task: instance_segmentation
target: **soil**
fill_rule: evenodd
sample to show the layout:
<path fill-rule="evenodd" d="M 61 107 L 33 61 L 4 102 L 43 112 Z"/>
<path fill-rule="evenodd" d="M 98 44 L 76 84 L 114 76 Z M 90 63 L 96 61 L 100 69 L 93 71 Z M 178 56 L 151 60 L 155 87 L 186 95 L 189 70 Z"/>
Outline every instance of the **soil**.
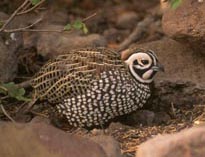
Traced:
<path fill-rule="evenodd" d="M 148 17 L 152 17 L 153 21 L 141 35 L 140 38 L 130 43 L 129 46 L 135 43 L 143 43 L 163 39 L 165 36 L 161 27 L 161 19 L 162 15 L 159 10 L 159 2 L 155 0 L 145 2 L 141 0 L 137 2 L 133 0 L 125 1 L 122 2 L 117 0 L 108 1 L 101 1 L 83 0 L 83 2 L 63 1 L 54 2 L 46 4 L 45 8 L 54 12 L 62 12 L 66 11 L 66 15 L 68 15 L 69 20 L 80 18 L 84 18 L 95 12 L 98 12 L 97 16 L 86 22 L 90 33 L 98 34 L 106 39 L 108 48 L 119 49 L 122 42 L 126 40 L 130 34 L 134 31 L 137 26 L 138 22 L 141 22 Z M 205 125 L 205 104 L 200 102 L 188 104 L 180 104 L 180 106 L 176 106 L 168 104 L 163 104 L 164 107 L 160 108 L 158 99 L 154 96 L 151 107 L 146 107 L 142 110 L 147 110 L 153 112 L 155 120 L 148 124 L 142 122 L 134 121 L 128 125 L 124 124 L 118 122 L 116 123 L 111 123 L 109 127 L 105 129 L 105 133 L 113 136 L 116 140 L 120 142 L 122 152 L 127 156 L 135 156 L 135 153 L 139 145 L 143 142 L 159 134 L 170 133 L 174 133 L 186 128 L 198 125 Z M 13 82 L 20 83 L 25 81 L 31 77 L 39 70 L 41 66 L 45 64 L 48 59 L 48 56 L 44 56 L 37 51 L 37 44 L 31 43 L 37 37 L 34 37 L 30 34 L 24 33 L 25 40 L 29 40 L 29 47 L 20 46 L 15 52 L 18 58 L 18 73 Z M 22 122 L 30 122 L 34 117 L 39 116 L 48 117 L 49 110 L 47 103 L 37 102 L 30 112 L 25 114 L 19 111 L 29 103 L 15 100 L 1 95 L 0 98 L 0 103 L 2 103 L 5 110 L 6 111 L 0 110 L 0 121 L 9 121 L 8 117 L 5 113 L 11 116 L 15 121 Z M 8 14 L 12 12 L 18 3 L 19 5 L 20 0 L 17 3 L 4 1 L 0 2 L 0 9 Z M 64 125 L 60 128 L 76 134 L 88 137 L 97 134 L 92 131 L 78 130 L 71 130 L 68 126 Z M 32 97 L 32 90 L 29 86 L 26 90 L 26 95 Z M 164 120 L 164 116 L 157 116 L 163 112 L 169 118 Z M 121 15 L 126 13 L 121 20 Z M 129 20 L 133 18 L 136 22 L 131 21 Z M 131 22 L 129 26 L 126 22 Z"/>

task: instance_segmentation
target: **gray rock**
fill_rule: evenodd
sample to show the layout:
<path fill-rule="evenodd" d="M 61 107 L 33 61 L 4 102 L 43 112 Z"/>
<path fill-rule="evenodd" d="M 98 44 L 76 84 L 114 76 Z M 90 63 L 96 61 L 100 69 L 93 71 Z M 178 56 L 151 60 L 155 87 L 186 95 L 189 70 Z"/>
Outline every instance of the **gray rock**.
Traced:
<path fill-rule="evenodd" d="M 43 157 L 47 156 L 52 157 L 106 157 L 105 152 L 101 146 L 90 140 L 77 136 L 72 135 L 63 131 L 53 127 L 45 123 L 39 122 L 35 122 L 27 124 L 17 124 L 1 122 L 0 125 L 0 135 L 1 133 L 0 140 L 0 156 L 5 157 L 24 157 L 22 156 L 31 157 L 36 157 L 34 156 Z"/>
<path fill-rule="evenodd" d="M 13 50 L 11 50 L 6 46 L 4 41 L 0 38 L 0 82 L 5 82 L 12 81 L 16 75 L 17 69 L 17 59 L 16 55 L 15 55 Z"/>
<path fill-rule="evenodd" d="M 131 126 L 125 125 L 119 122 L 112 122 L 107 129 L 108 132 L 111 133 L 121 130 L 127 130 L 133 128 Z"/>
<path fill-rule="evenodd" d="M 88 47 L 106 46 L 108 44 L 107 43 L 104 37 L 97 34 L 91 34 L 84 36 L 80 36 L 79 34 L 73 33 L 42 33 L 44 34 L 40 34 L 40 35 L 37 42 L 37 49 L 39 54 L 47 58 L 51 58 L 58 55 L 59 54 L 65 53 L 70 50 L 79 48 Z M 54 25 L 53 25 L 49 27 L 48 25 L 47 29 L 62 29 L 62 26 Z"/>
<path fill-rule="evenodd" d="M 67 10 L 63 9 L 58 10 L 54 9 L 49 9 L 45 11 L 43 11 L 41 16 L 43 16 L 43 20 L 40 26 L 38 26 L 39 29 L 43 27 L 46 28 L 43 26 L 48 25 L 48 23 L 53 24 L 59 24 L 66 25 L 68 23 L 69 19 L 68 15 Z"/>
<path fill-rule="evenodd" d="M 159 0 L 152 0 L 146 1 L 142 0 L 138 0 L 136 1 L 132 1 L 132 5 L 133 9 L 138 10 L 136 11 L 146 12 L 144 11 L 148 12 L 152 9 L 159 4 Z"/>
<path fill-rule="evenodd" d="M 38 19 L 39 19 L 41 18 L 34 13 L 27 13 L 29 14 L 24 14 L 20 16 L 16 16 L 7 26 L 6 29 L 15 29 L 25 27 L 33 23 Z"/>
<path fill-rule="evenodd" d="M 128 30 L 120 30 L 113 28 L 109 28 L 111 29 L 108 29 L 103 32 L 103 36 L 105 37 L 108 42 L 109 43 L 114 44 L 112 43 L 117 43 L 122 42 L 123 39 L 129 35 L 130 31 Z"/>
<path fill-rule="evenodd" d="M 8 19 L 9 17 L 10 16 L 3 12 L 0 12 L 0 20 L 2 20 L 3 21 Z"/>
<path fill-rule="evenodd" d="M 163 29 L 165 33 L 166 34 L 172 38 L 185 44 L 193 49 L 198 53 L 198 51 L 199 51 L 204 54 L 205 54 L 205 31 L 204 27 L 205 23 L 205 4 L 204 2 L 200 2 L 196 0 L 185 0 L 187 1 L 182 1 L 182 3 L 176 10 L 172 9 L 170 9 L 164 12 L 162 23 Z"/>
<path fill-rule="evenodd" d="M 197 127 L 195 128 L 187 129 L 175 134 L 171 135 L 159 135 L 156 137 L 152 139 L 147 141 L 139 146 L 138 151 L 137 149 L 136 157 L 203 157 L 205 153 L 205 127 Z"/>
<path fill-rule="evenodd" d="M 149 125 L 153 124 L 155 117 L 155 113 L 151 111 L 147 110 L 138 110 L 126 116 L 126 119 L 125 123 L 128 124 L 132 125 L 135 124 Z"/>
<path fill-rule="evenodd" d="M 69 23 L 68 15 L 65 10 L 61 9 L 60 11 L 58 10 L 52 9 L 48 9 L 48 10 L 41 12 L 40 17 L 36 16 L 32 19 L 36 19 L 35 20 L 38 18 L 39 20 L 41 16 L 42 20 L 42 21 L 35 26 L 35 29 L 44 30 L 54 30 L 54 29 L 58 30 L 63 29 L 64 26 L 68 23 Z M 37 43 L 39 38 L 44 34 L 48 34 L 50 35 L 49 37 L 51 38 L 53 33 L 53 36 L 56 36 L 56 33 L 50 32 L 51 33 L 45 32 L 23 32 L 23 36 L 24 48 L 27 49 L 34 47 L 37 47 Z M 26 17 L 23 19 L 27 19 Z"/>
<path fill-rule="evenodd" d="M 118 16 L 116 27 L 117 26 L 118 28 L 127 29 L 131 29 L 138 24 L 136 23 L 139 22 L 140 18 L 135 12 L 126 12 L 121 14 Z"/>
<path fill-rule="evenodd" d="M 14 33 L 1 33 L 0 42 L 0 81 L 5 82 L 12 81 L 16 75 L 17 69 L 17 58 L 15 54 L 15 53 L 18 49 L 20 47 L 23 45 L 23 41 L 22 34 L 21 32 L 16 32 Z M 24 22 L 28 22 L 28 20 L 30 17 L 26 19 L 24 17 L 21 19 L 18 18 L 20 17 L 16 17 L 15 19 L 11 21 L 5 29 L 10 29 L 15 28 L 15 29 L 26 25 L 23 25 Z M 0 12 L 0 20 L 2 20 L 3 21 L 8 19 L 9 17 L 8 15 L 2 12 Z"/>
<path fill-rule="evenodd" d="M 156 114 L 155 112 L 154 123 L 159 125 L 165 123 L 165 124 L 171 120 L 171 117 L 165 112 L 157 112 Z"/>
<path fill-rule="evenodd" d="M 119 143 L 113 138 L 114 137 L 104 135 L 101 135 L 97 136 L 93 136 L 91 139 L 102 147 L 105 152 L 106 152 L 107 156 L 108 157 L 120 157 L 122 156 L 120 152 L 121 152 Z"/>

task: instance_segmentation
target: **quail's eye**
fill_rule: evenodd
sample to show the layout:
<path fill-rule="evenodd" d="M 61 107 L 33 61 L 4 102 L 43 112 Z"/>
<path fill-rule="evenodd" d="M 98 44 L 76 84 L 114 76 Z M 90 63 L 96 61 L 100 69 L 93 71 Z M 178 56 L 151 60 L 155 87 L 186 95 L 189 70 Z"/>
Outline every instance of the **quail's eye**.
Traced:
<path fill-rule="evenodd" d="M 144 66 L 145 65 L 149 64 L 149 61 L 147 60 L 141 60 L 141 62 Z"/>
<path fill-rule="evenodd" d="M 136 60 L 134 60 L 133 64 L 136 65 L 138 65 L 138 61 Z"/>

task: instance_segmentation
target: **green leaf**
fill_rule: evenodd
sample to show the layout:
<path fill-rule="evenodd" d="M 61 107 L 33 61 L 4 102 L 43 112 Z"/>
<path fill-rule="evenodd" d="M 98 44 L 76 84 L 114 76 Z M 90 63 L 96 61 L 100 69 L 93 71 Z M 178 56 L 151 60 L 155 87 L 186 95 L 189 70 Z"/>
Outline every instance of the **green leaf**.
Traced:
<path fill-rule="evenodd" d="M 34 5 L 38 4 L 41 0 L 31 0 L 32 5 Z"/>
<path fill-rule="evenodd" d="M 88 29 L 84 23 L 83 24 L 83 28 L 82 29 L 85 35 L 86 34 L 88 33 Z"/>
<path fill-rule="evenodd" d="M 65 24 L 64 31 L 70 31 L 72 27 L 71 24 L 67 24 L 66 26 Z"/>
<path fill-rule="evenodd" d="M 17 86 L 16 86 L 14 82 L 10 82 L 8 83 L 4 83 L 0 84 L 0 87 L 2 87 L 1 90 L 2 88 L 5 92 L 4 93 L 2 92 L 3 94 L 7 94 L 9 97 L 14 98 L 21 101 L 29 101 L 32 99 L 27 98 L 23 95 L 25 95 L 25 90 L 24 88 L 20 88 Z"/>
<path fill-rule="evenodd" d="M 83 28 L 83 24 L 84 24 L 82 21 L 78 20 L 76 20 L 72 25 L 73 28 L 77 30 L 79 30 Z"/>
<path fill-rule="evenodd" d="M 171 8 L 174 9 L 178 8 L 182 1 L 183 0 L 171 0 Z"/>
<path fill-rule="evenodd" d="M 69 23 L 64 26 L 64 31 L 70 31 L 71 29 L 82 30 L 83 32 L 83 33 L 87 34 L 88 32 L 88 30 L 85 24 L 86 23 L 81 22 L 83 21 L 77 20 L 72 23 L 71 24 Z"/>

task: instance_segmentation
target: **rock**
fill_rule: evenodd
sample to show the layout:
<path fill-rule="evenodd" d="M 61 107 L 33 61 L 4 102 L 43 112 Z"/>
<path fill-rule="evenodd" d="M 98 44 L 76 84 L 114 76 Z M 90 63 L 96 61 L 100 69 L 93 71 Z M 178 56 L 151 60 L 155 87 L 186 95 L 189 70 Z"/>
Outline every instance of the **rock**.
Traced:
<path fill-rule="evenodd" d="M 154 107 L 169 106 L 171 101 L 175 106 L 179 106 L 187 104 L 188 105 L 205 102 L 205 71 L 204 69 L 205 65 L 204 61 L 205 57 L 195 53 L 189 48 L 173 40 L 164 38 L 166 39 L 151 42 L 142 44 L 135 45 L 134 47 L 151 49 L 156 52 L 159 59 L 165 68 L 165 73 L 159 73 L 155 79 L 155 85 L 156 89 L 153 93 L 153 97 L 154 101 L 152 102 Z M 125 51 L 122 52 L 122 59 L 125 59 L 128 54 L 134 52 L 131 50 Z"/>
<path fill-rule="evenodd" d="M 28 43 L 32 43 L 31 47 L 32 47 L 36 46 L 31 42 L 33 42 L 32 38 L 26 38 L 28 34 L 38 34 L 35 32 L 13 32 L 9 33 L 2 33 L 2 37 L 3 36 L 8 47 L 11 51 L 15 51 L 20 47 Z M 27 13 L 29 14 L 24 14 L 20 16 L 16 16 L 6 27 L 5 29 L 8 30 L 17 29 L 25 27 L 32 24 L 32 23 L 36 22 L 37 19 L 41 19 L 36 14 L 32 13 Z M 0 20 L 5 20 L 9 18 L 9 16 L 4 13 L 0 12 Z M 28 45 L 27 47 L 24 48 L 28 48 Z M 25 34 L 27 35 L 24 35 Z"/>
<path fill-rule="evenodd" d="M 90 140 L 77 136 L 72 135 L 63 131 L 53 127 L 50 125 L 41 122 L 37 123 L 37 122 L 26 124 L 15 124 L 11 123 L 1 122 L 0 125 L 0 135 L 1 133 L 0 140 L 0 156 L 5 157 L 20 157 L 24 156 L 29 157 L 35 157 L 33 156 L 44 157 L 46 156 L 53 157 L 106 157 L 105 152 L 101 146 Z"/>
<path fill-rule="evenodd" d="M 118 28 L 125 29 L 130 29 L 134 28 L 135 25 L 136 27 L 137 23 L 138 21 L 139 23 L 140 17 L 134 12 L 126 12 L 121 14 L 118 16 L 118 17 L 116 25 Z"/>
<path fill-rule="evenodd" d="M 160 0 L 160 10 L 163 14 L 164 13 L 171 8 L 171 6 L 170 1 L 162 0 Z"/>
<path fill-rule="evenodd" d="M 19 47 L 21 47 L 23 44 L 22 33 L 18 32 L 14 32 L 16 33 L 0 33 L 0 82 L 6 82 L 11 81 L 15 78 L 17 71 L 18 67 L 18 63 L 16 53 Z M 17 25 L 17 21 L 15 20 L 14 19 L 6 28 L 6 29 L 15 28 L 19 28 L 14 26 L 20 26 L 21 24 L 21 20 Z M 9 17 L 8 15 L 2 12 L 0 12 L 0 21 L 4 21 L 8 19 Z"/>
<path fill-rule="evenodd" d="M 6 12 L 12 12 L 16 10 L 16 8 L 17 8 L 25 1 L 23 0 L 18 0 L 12 1 L 12 3 L 9 2 L 11 1 L 6 1 L 2 0 L 4 1 L 0 1 L 0 6 L 1 10 L 5 11 Z"/>
<path fill-rule="evenodd" d="M 165 124 L 171 120 L 171 117 L 165 112 L 157 112 L 156 114 L 155 112 L 154 123 L 158 125 L 165 123 L 163 124 Z"/>
<path fill-rule="evenodd" d="M 55 25 L 59 24 L 66 25 L 68 23 L 69 19 L 68 14 L 66 9 L 59 9 L 61 10 L 57 9 L 58 10 L 54 9 L 49 9 L 45 11 L 43 11 L 41 16 L 43 16 L 43 20 L 40 26 L 38 26 L 39 29 L 43 27 L 42 26 L 45 28 L 44 24 L 45 25 L 48 25 L 48 23 L 53 24 L 57 24 Z"/>
<path fill-rule="evenodd" d="M 108 29 L 103 32 L 103 36 L 105 37 L 109 44 L 110 43 L 117 43 L 122 42 L 124 38 L 128 36 L 130 32 L 129 30 L 120 30 L 113 28 L 109 28 L 111 29 Z"/>
<path fill-rule="evenodd" d="M 138 0 L 136 1 L 132 1 L 132 6 L 134 10 L 141 12 L 147 12 L 159 4 L 159 0 L 152 0 L 146 1 L 142 0 Z"/>
<path fill-rule="evenodd" d="M 200 157 L 204 156 L 205 152 L 205 127 L 199 127 L 197 128 L 193 128 L 184 130 L 178 133 L 171 135 L 159 135 L 156 137 L 152 139 L 147 141 L 139 146 L 138 151 L 137 149 L 136 157 L 187 157 Z"/>
<path fill-rule="evenodd" d="M 17 58 L 13 51 L 8 48 L 5 44 L 1 38 L 0 39 L 0 82 L 5 82 L 12 81 L 16 75 L 17 71 Z"/>
<path fill-rule="evenodd" d="M 119 122 L 113 122 L 111 123 L 110 123 L 109 127 L 107 129 L 108 132 L 111 133 L 118 131 L 122 131 L 131 129 L 133 127 L 126 125 L 125 125 Z"/>
<path fill-rule="evenodd" d="M 25 27 L 32 24 L 33 23 L 39 19 L 41 18 L 34 13 L 27 13 L 29 14 L 24 14 L 20 16 L 16 16 L 7 26 L 6 29 L 15 29 Z"/>
<path fill-rule="evenodd" d="M 110 28 L 110 29 L 104 31 L 103 34 L 105 38 L 106 38 L 108 42 L 116 42 L 118 40 L 119 36 L 119 31 L 118 30 L 114 28 Z"/>
<path fill-rule="evenodd" d="M 4 21 L 8 19 L 9 17 L 10 16 L 3 12 L 0 12 L 0 20 Z"/>
<path fill-rule="evenodd" d="M 23 32 L 23 45 L 24 49 L 28 49 L 33 48 L 37 46 L 37 42 L 38 40 L 39 34 L 35 32 Z"/>
<path fill-rule="evenodd" d="M 161 24 L 161 19 L 157 19 L 159 20 L 154 21 L 151 23 L 149 28 L 148 29 L 147 36 L 148 36 L 147 38 L 143 40 L 143 42 L 147 42 L 159 40 L 163 38 L 164 36 L 163 29 L 162 31 Z"/>
<path fill-rule="evenodd" d="M 42 21 L 35 26 L 35 29 L 40 29 L 38 30 L 45 29 L 43 30 L 63 29 L 64 26 L 68 23 L 69 23 L 68 15 L 66 11 L 67 10 L 61 9 L 60 11 L 58 10 L 52 9 L 48 9 L 48 10 L 41 12 L 40 15 L 30 18 L 33 19 L 32 23 L 36 21 L 38 19 L 42 18 Z M 53 33 L 54 35 L 57 33 L 50 32 L 52 33 L 40 32 L 23 32 L 23 44 L 25 49 L 34 48 L 32 47 L 37 47 L 38 38 L 42 36 L 42 34 L 48 34 L 52 35 Z M 27 17 L 25 14 L 25 18 L 23 17 L 24 18 L 20 17 L 25 20 L 30 21 L 26 19 L 30 16 L 32 15 L 28 14 Z M 27 22 L 21 20 L 22 22 L 20 23 L 25 23 Z M 30 22 L 31 24 L 31 21 Z"/>
<path fill-rule="evenodd" d="M 196 52 L 200 51 L 201 53 L 205 54 L 205 31 L 204 27 L 205 23 L 205 17 L 204 19 L 205 13 L 205 2 L 201 2 L 194 0 L 185 0 L 187 1 L 182 1 L 182 3 L 176 10 L 172 9 L 166 10 L 163 16 L 162 23 L 162 24 L 164 32 L 170 37 L 185 44 L 195 50 Z"/>
<path fill-rule="evenodd" d="M 153 124 L 154 119 L 155 117 L 155 113 L 151 111 L 147 110 L 138 110 L 128 115 L 124 118 L 124 123 L 128 124 L 129 125 L 137 125 L 135 124 L 149 125 Z"/>
<path fill-rule="evenodd" d="M 100 135 L 98 136 L 94 136 L 90 139 L 92 140 L 101 146 L 105 151 L 107 155 L 107 157 L 122 157 L 119 143 L 113 138 L 114 137 L 104 135 Z"/>
<path fill-rule="evenodd" d="M 51 58 L 59 54 L 65 53 L 70 50 L 80 48 L 92 46 L 90 47 L 105 46 L 106 46 L 107 43 L 104 37 L 97 34 L 92 34 L 84 36 L 81 36 L 77 34 L 70 33 L 45 33 L 41 34 L 37 42 L 37 49 L 39 54 L 47 58 Z M 51 26 L 46 29 L 62 29 L 62 26 Z"/>

